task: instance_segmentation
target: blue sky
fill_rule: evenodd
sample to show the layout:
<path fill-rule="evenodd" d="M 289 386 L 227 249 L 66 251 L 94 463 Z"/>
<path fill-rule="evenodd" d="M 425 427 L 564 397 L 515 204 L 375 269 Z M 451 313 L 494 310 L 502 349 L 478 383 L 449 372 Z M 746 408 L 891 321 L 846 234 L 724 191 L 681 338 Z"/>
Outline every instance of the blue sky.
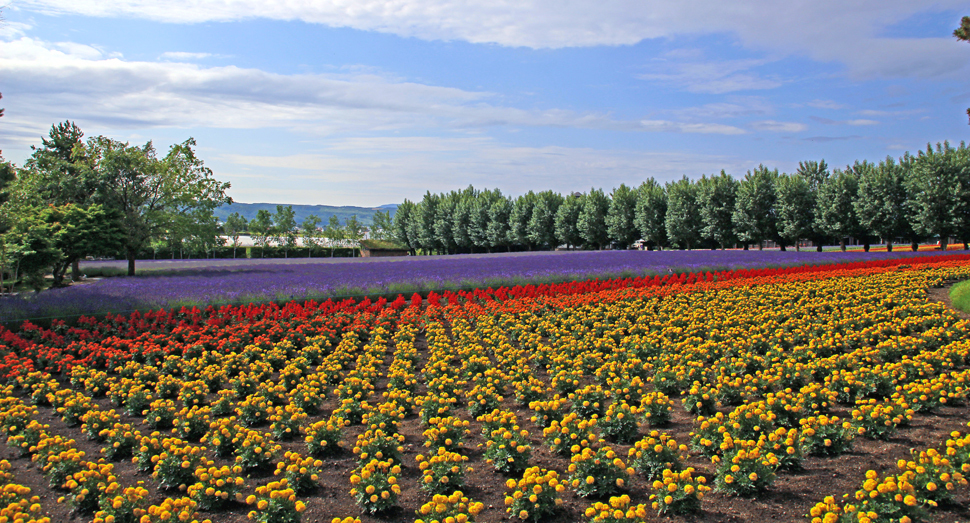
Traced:
<path fill-rule="evenodd" d="M 74 119 L 88 135 L 102 134 L 140 144 L 151 139 L 160 150 L 194 136 L 200 154 L 237 201 L 343 205 L 379 205 L 466 186 L 497 187 L 512 195 L 549 188 L 563 192 L 638 183 L 651 176 L 663 181 L 725 170 L 738 177 L 761 163 L 791 172 L 801 160 L 824 159 L 834 166 L 913 151 L 929 142 L 966 140 L 970 132 L 965 112 L 970 103 L 970 47 L 950 35 L 970 9 L 964 1 L 722 2 L 601 1 L 291 0 L 286 2 L 165 0 L 10 0 L 0 30 L 1 149 L 6 158 L 20 164 L 55 122 Z"/>

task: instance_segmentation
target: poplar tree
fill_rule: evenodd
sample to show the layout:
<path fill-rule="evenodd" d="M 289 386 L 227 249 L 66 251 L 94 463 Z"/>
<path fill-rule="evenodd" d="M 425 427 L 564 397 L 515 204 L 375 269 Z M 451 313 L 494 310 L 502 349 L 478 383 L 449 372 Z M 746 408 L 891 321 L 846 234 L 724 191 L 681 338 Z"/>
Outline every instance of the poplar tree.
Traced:
<path fill-rule="evenodd" d="M 665 224 L 668 237 L 671 243 L 676 244 L 679 248 L 690 250 L 700 241 L 701 222 L 697 196 L 697 185 L 684 175 L 681 180 L 667 184 L 666 188 L 667 198 L 667 204 Z"/>
<path fill-rule="evenodd" d="M 637 198 L 637 191 L 622 184 L 611 193 L 606 219 L 607 232 L 609 240 L 622 248 L 626 249 L 639 238 L 639 232 L 634 224 Z"/>
<path fill-rule="evenodd" d="M 666 215 L 667 211 L 667 194 L 665 188 L 653 178 L 648 178 L 637 190 L 637 199 L 635 210 L 634 224 L 639 232 L 641 238 L 653 246 L 661 250 L 667 245 Z"/>
<path fill-rule="evenodd" d="M 701 237 L 711 241 L 723 250 L 728 244 L 733 244 L 735 239 L 734 228 L 732 218 L 737 192 L 738 183 L 722 169 L 719 176 L 704 177 L 697 183 L 698 203 L 701 220 Z"/>

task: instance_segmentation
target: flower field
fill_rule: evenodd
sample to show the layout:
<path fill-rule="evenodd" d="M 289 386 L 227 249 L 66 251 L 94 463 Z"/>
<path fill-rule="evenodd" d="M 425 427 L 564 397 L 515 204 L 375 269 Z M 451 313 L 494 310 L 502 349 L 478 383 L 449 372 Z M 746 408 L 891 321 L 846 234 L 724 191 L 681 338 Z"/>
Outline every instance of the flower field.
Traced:
<path fill-rule="evenodd" d="M 860 262 L 930 255 L 954 255 L 950 252 L 911 252 L 898 249 L 892 253 L 839 252 L 717 251 L 627 251 L 529 252 L 488 255 L 430 256 L 389 258 L 325 259 L 147 260 L 138 262 L 142 276 L 106 278 L 96 283 L 51 290 L 23 298 L 0 298 L 0 323 L 29 319 L 130 312 L 187 306 L 204 308 L 211 304 L 237 304 L 314 299 L 319 300 L 349 295 L 394 295 L 445 289 L 501 287 L 519 284 L 662 275 L 685 273 Z M 123 267 L 124 261 L 82 262 L 81 272 Z"/>
<path fill-rule="evenodd" d="M 970 277 L 970 256 L 951 255 L 781 268 L 725 270 L 470 290 L 407 298 L 230 306 L 137 313 L 40 327 L 26 322 L 17 332 L 0 329 L 0 429 L 0 521 L 90 521 L 109 523 L 210 520 L 214 522 L 417 521 L 568 521 L 626 523 L 661 520 L 850 522 L 967 521 L 970 489 L 963 475 L 970 473 L 970 323 L 942 304 L 928 301 L 926 289 Z"/>

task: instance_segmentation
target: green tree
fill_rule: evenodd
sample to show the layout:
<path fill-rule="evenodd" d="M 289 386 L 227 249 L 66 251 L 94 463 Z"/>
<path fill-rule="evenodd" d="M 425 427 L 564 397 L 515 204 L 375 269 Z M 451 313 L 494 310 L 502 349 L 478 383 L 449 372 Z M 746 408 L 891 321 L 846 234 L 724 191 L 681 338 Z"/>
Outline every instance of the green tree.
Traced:
<path fill-rule="evenodd" d="M 817 196 L 817 201 L 816 205 L 818 212 L 815 218 L 818 228 L 828 236 L 839 240 L 841 250 L 846 251 L 846 238 L 857 233 L 858 225 L 854 204 L 858 194 L 858 179 L 850 166 L 845 170 L 835 170 L 832 175 L 822 185 Z"/>
<path fill-rule="evenodd" d="M 377 240 L 385 240 L 389 239 L 393 236 L 394 230 L 393 220 L 390 215 L 390 211 L 376 211 L 372 219 L 372 225 L 370 229 L 370 238 Z"/>
<path fill-rule="evenodd" d="M 302 222 L 300 228 L 303 244 L 308 250 L 308 258 L 312 257 L 313 249 L 318 246 L 318 240 L 320 236 L 319 226 L 322 221 L 319 217 L 313 214 L 309 214 Z M 384 215 L 379 210 L 375 215 Z"/>
<path fill-rule="evenodd" d="M 640 232 L 640 236 L 651 247 L 655 247 L 661 250 L 667 245 L 667 238 L 666 219 L 668 203 L 666 189 L 654 179 L 650 178 L 641 184 L 637 191 L 638 195 L 635 211 L 634 224 Z"/>
<path fill-rule="evenodd" d="M 223 225 L 223 229 L 227 237 L 231 240 L 231 244 L 233 248 L 233 258 L 236 258 L 236 251 L 240 242 L 240 237 L 243 232 L 247 232 L 249 224 L 247 220 L 237 212 L 234 212 L 227 217 L 226 221 Z"/>
<path fill-rule="evenodd" d="M 882 238 L 887 246 L 887 251 L 892 252 L 894 238 L 905 235 L 907 223 L 904 207 L 907 199 L 905 187 L 905 175 L 903 167 L 891 157 L 887 157 L 875 168 L 862 170 L 858 180 L 858 196 L 853 203 L 859 224 L 862 229 Z"/>
<path fill-rule="evenodd" d="M 297 225 L 294 212 L 292 206 L 277 205 L 276 212 L 273 217 L 273 228 L 277 245 L 283 248 L 284 252 L 284 257 L 288 259 L 288 250 L 295 247 L 297 235 L 296 229 Z"/>
<path fill-rule="evenodd" d="M 469 236 L 474 245 L 491 253 L 492 246 L 488 233 L 490 221 L 490 216 L 492 205 L 499 200 L 504 198 L 500 190 L 497 189 L 493 190 L 484 189 L 476 198 L 470 210 L 470 221 Z"/>
<path fill-rule="evenodd" d="M 418 244 L 423 251 L 429 254 L 441 251 L 442 247 L 435 233 L 434 224 L 440 199 L 439 195 L 427 191 L 415 212 L 415 220 L 412 222 L 414 227 L 409 232 L 410 235 L 417 239 Z"/>
<path fill-rule="evenodd" d="M 738 183 L 722 169 L 720 176 L 703 177 L 697 184 L 697 195 L 702 227 L 700 232 L 702 238 L 711 241 L 723 250 L 729 244 L 733 244 L 735 239 L 734 226 L 732 219 L 737 192 Z"/>
<path fill-rule="evenodd" d="M 85 166 L 89 162 L 82 139 L 84 134 L 74 122 L 67 121 L 52 126 L 48 137 L 41 139 L 41 147 L 31 146 L 32 154 L 25 164 L 25 177 L 42 204 L 52 204 L 56 206 L 71 204 L 87 205 L 95 194 L 102 188 L 105 181 L 99 172 Z"/>
<path fill-rule="evenodd" d="M 555 234 L 558 243 L 567 245 L 567 249 L 579 245 L 584 241 L 577 226 L 579 218 L 584 206 L 585 195 L 574 193 L 567 196 L 557 210 L 554 223 Z"/>
<path fill-rule="evenodd" d="M 469 185 L 468 187 L 460 192 L 453 211 L 452 220 L 452 237 L 455 243 L 458 252 L 471 252 L 475 245 L 472 235 L 471 229 L 472 225 L 472 217 L 478 192 L 473 186 Z"/>
<path fill-rule="evenodd" d="M 393 224 L 393 236 L 397 241 L 406 246 L 413 256 L 418 246 L 415 239 L 409 233 L 414 216 L 416 204 L 407 199 L 405 199 L 395 212 Z"/>
<path fill-rule="evenodd" d="M 606 218 L 609 208 L 609 199 L 601 189 L 591 188 L 584 198 L 582 210 L 580 211 L 576 225 L 579 234 L 585 246 L 594 247 L 601 250 L 609 241 L 606 224 Z"/>
<path fill-rule="evenodd" d="M 435 210 L 433 227 L 436 244 L 440 246 L 446 254 L 450 254 L 456 251 L 457 247 L 454 237 L 454 212 L 458 202 L 459 194 L 453 191 L 439 196 L 439 203 Z"/>
<path fill-rule="evenodd" d="M 812 224 L 810 232 L 807 236 L 815 246 L 817 252 L 822 252 L 823 246 L 827 239 L 826 235 L 819 227 L 816 218 L 819 214 L 818 201 L 819 203 L 818 194 L 821 187 L 830 176 L 831 174 L 825 161 L 811 161 L 799 162 L 799 167 L 796 173 L 807 181 L 812 199 L 813 203 L 812 208 Z"/>
<path fill-rule="evenodd" d="M 967 150 L 964 142 L 956 149 L 946 142 L 937 145 L 935 150 L 928 145 L 926 151 L 920 151 L 914 162 L 907 185 L 908 192 L 911 196 L 907 203 L 910 223 L 917 234 L 939 238 L 941 249 L 945 250 L 950 237 L 959 231 L 960 227 L 961 204 L 964 199 L 970 167 L 966 160 Z"/>
<path fill-rule="evenodd" d="M 628 249 L 640 236 L 638 229 L 634 224 L 637 198 L 637 191 L 622 184 L 612 192 L 606 218 L 607 233 L 610 241 L 624 249 Z"/>
<path fill-rule="evenodd" d="M 671 243 L 675 244 L 682 249 L 690 250 L 701 240 L 701 222 L 697 194 L 697 185 L 684 175 L 680 180 L 668 183 L 666 187 L 667 201 L 667 210 L 665 220 L 667 235 Z"/>
<path fill-rule="evenodd" d="M 71 204 L 60 206 L 48 205 L 37 213 L 38 218 L 47 224 L 53 247 L 60 253 L 51 264 L 52 287 L 62 287 L 66 271 L 75 261 L 88 255 L 97 256 L 116 253 L 123 244 L 124 236 L 118 225 L 117 217 L 100 205 L 94 204 L 87 207 Z"/>
<path fill-rule="evenodd" d="M 264 257 L 264 252 L 272 234 L 273 226 L 272 214 L 267 209 L 259 209 L 255 218 L 249 222 L 249 230 L 255 246 L 260 247 L 260 258 Z"/>
<path fill-rule="evenodd" d="M 346 219 L 344 227 L 345 234 L 345 238 L 354 243 L 352 249 L 360 249 L 360 242 L 363 238 L 363 225 L 358 220 L 355 213 L 350 218 Z M 356 250 L 352 251 L 355 257 L 356 255 Z"/>
<path fill-rule="evenodd" d="M 538 200 L 537 195 L 532 191 L 529 192 L 515 199 L 510 213 L 510 242 L 524 247 L 531 251 L 534 247 L 534 243 L 529 236 L 529 225 L 531 220 L 535 205 Z"/>
<path fill-rule="evenodd" d="M 225 193 L 230 186 L 215 179 L 211 172 L 195 154 L 193 147 L 197 144 L 191 138 L 180 144 L 173 145 L 166 156 L 159 160 L 150 141 L 143 147 L 134 146 L 101 136 L 88 140 L 84 153 L 87 157 L 86 166 L 95 170 L 100 181 L 99 198 L 104 205 L 120 214 L 121 227 L 125 234 L 124 250 L 128 263 L 128 275 L 135 275 L 135 258 L 152 238 L 159 236 L 179 217 L 194 214 L 211 215 L 216 208 L 232 201 Z"/>
<path fill-rule="evenodd" d="M 964 16 L 961 20 L 961 26 L 955 30 L 954 29 L 953 35 L 959 40 L 967 42 L 970 42 L 970 16 Z M 967 114 L 970 118 L 970 108 L 967 108 Z"/>
<path fill-rule="evenodd" d="M 732 218 L 738 238 L 745 243 L 745 250 L 749 243 L 757 243 L 760 251 L 763 247 L 764 241 L 777 238 L 775 207 L 776 197 L 775 182 L 779 175 L 777 169 L 771 170 L 762 165 L 753 171 L 748 171 L 744 180 L 740 181 L 738 188 L 735 208 Z"/>
<path fill-rule="evenodd" d="M 345 237 L 345 231 L 343 227 L 340 223 L 339 218 L 335 215 L 330 215 L 328 223 L 323 232 L 324 237 L 326 237 L 331 250 L 331 259 L 334 255 L 334 251 L 336 247 Z"/>
<path fill-rule="evenodd" d="M 544 191 L 537 194 L 536 200 L 528 226 L 528 235 L 531 243 L 541 248 L 553 250 L 558 246 L 555 224 L 557 213 L 563 202 L 562 196 L 552 191 Z"/>
<path fill-rule="evenodd" d="M 511 251 L 510 233 L 509 221 L 512 208 L 512 204 L 509 198 L 503 197 L 496 198 L 490 207 L 488 212 L 489 219 L 487 229 L 487 237 L 491 248 L 498 248 L 505 247 L 507 251 Z"/>
<path fill-rule="evenodd" d="M 804 176 L 795 173 L 780 175 L 776 181 L 776 211 L 777 221 L 776 226 L 778 236 L 782 238 L 783 242 L 795 245 L 796 250 L 800 250 L 799 240 L 807 237 L 812 231 L 815 201 L 809 182 Z"/>
<path fill-rule="evenodd" d="M 8 260 L 12 278 L 15 283 L 21 279 L 36 292 L 40 292 L 45 286 L 45 274 L 50 267 L 63 261 L 63 253 L 56 247 L 54 237 L 50 225 L 37 213 L 27 213 L 18 217 L 9 231 L 0 238 L 5 256 Z"/>

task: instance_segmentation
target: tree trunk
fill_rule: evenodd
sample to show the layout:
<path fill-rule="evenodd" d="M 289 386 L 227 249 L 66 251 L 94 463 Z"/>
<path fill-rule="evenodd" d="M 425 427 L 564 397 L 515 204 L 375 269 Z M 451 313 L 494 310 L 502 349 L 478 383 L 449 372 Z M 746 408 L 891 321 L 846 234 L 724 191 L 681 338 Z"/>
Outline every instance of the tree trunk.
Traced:
<path fill-rule="evenodd" d="M 915 252 L 918 251 L 919 246 L 918 242 L 914 240 L 911 244 L 911 251 Z"/>
<path fill-rule="evenodd" d="M 82 278 L 79 267 L 79 259 L 72 260 L 72 281 L 80 281 Z"/>
<path fill-rule="evenodd" d="M 823 246 L 820 244 L 816 246 L 816 251 L 819 252 L 823 252 Z"/>
<path fill-rule="evenodd" d="M 135 260 L 136 254 L 134 250 L 130 249 L 126 249 L 127 267 L 127 276 L 135 276 Z"/>
<path fill-rule="evenodd" d="M 870 245 L 869 240 L 865 240 L 864 243 L 864 252 L 869 252 L 870 250 Z"/>
<path fill-rule="evenodd" d="M 949 241 L 948 243 L 949 238 L 942 235 L 940 235 L 940 250 L 942 251 L 946 251 L 948 246 Z"/>
<path fill-rule="evenodd" d="M 780 251 L 783 252 L 787 252 L 786 245 L 782 243 L 781 245 L 780 243 Z"/>
<path fill-rule="evenodd" d="M 758 249 L 759 251 L 763 251 L 764 246 L 764 242 L 763 241 L 759 241 L 758 244 Z"/>
<path fill-rule="evenodd" d="M 744 252 L 749 250 L 749 244 L 745 243 L 743 247 Z"/>
<path fill-rule="evenodd" d="M 840 248 L 842 252 L 845 252 L 846 250 L 846 242 L 845 238 L 841 238 L 840 241 Z"/>
<path fill-rule="evenodd" d="M 886 244 L 887 252 L 893 252 L 893 244 L 891 240 L 888 240 Z"/>

